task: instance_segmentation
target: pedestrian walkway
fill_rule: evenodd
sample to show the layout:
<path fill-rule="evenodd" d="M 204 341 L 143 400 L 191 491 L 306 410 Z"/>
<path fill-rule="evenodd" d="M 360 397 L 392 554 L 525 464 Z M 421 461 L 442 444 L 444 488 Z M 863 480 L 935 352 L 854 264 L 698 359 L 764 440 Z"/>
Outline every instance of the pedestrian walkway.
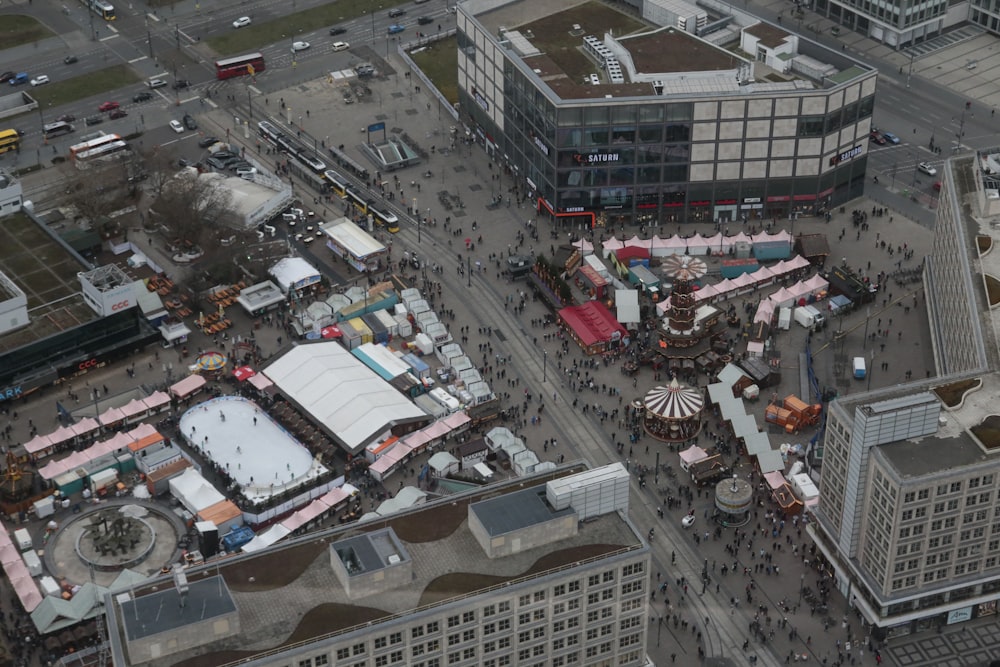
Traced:
<path fill-rule="evenodd" d="M 985 31 L 980 27 L 972 25 L 964 25 L 941 35 L 937 36 L 904 49 L 904 52 L 918 58 L 935 52 L 940 50 L 985 34 Z"/>

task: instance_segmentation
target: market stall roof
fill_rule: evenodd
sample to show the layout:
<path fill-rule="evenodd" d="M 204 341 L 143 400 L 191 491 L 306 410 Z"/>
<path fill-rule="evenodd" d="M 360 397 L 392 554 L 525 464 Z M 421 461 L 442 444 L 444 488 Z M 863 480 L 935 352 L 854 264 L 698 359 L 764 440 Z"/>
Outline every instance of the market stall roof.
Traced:
<path fill-rule="evenodd" d="M 251 286 L 242 290 L 236 300 L 244 309 L 247 313 L 254 314 L 277 304 L 284 302 L 286 297 L 278 287 L 272 281 L 268 280 Z"/>
<path fill-rule="evenodd" d="M 369 257 L 385 253 L 387 247 L 374 238 L 345 216 L 325 224 L 319 227 L 330 239 L 334 244 L 343 249 L 356 259 L 363 260 Z"/>
<path fill-rule="evenodd" d="M 622 338 L 626 336 L 627 332 L 603 303 L 598 301 L 589 301 L 581 305 L 567 307 L 558 311 L 559 316 L 576 334 L 585 347 L 601 342 L 605 342 Z"/>
<path fill-rule="evenodd" d="M 282 394 L 307 411 L 351 453 L 358 453 L 373 439 L 394 425 L 430 419 L 427 414 L 367 367 L 337 342 L 316 342 L 293 347 L 263 371 L 278 387 Z"/>
<path fill-rule="evenodd" d="M 249 379 L 249 383 L 257 389 L 261 391 L 273 386 L 273 382 L 267 377 L 261 374 L 256 374 Z"/>
<path fill-rule="evenodd" d="M 697 415 L 702 409 L 704 405 L 704 399 L 699 390 L 689 386 L 681 385 L 675 377 L 668 386 L 658 386 L 649 391 L 644 398 L 646 410 L 667 419 L 686 419 Z"/>
<path fill-rule="evenodd" d="M 192 374 L 169 387 L 169 392 L 177 398 L 181 399 L 185 398 L 205 385 L 206 381 L 204 377 L 196 374 Z"/>
<path fill-rule="evenodd" d="M 233 374 L 235 378 L 239 381 L 244 381 L 249 379 L 253 377 L 257 374 L 252 367 L 248 366 L 241 366 L 234 369 Z"/>
<path fill-rule="evenodd" d="M 165 341 L 169 342 L 173 342 L 186 337 L 192 333 L 192 330 L 183 322 L 164 322 L 159 325 L 159 330 Z"/>
<path fill-rule="evenodd" d="M 288 257 L 279 261 L 269 269 L 269 273 L 282 290 L 287 291 L 298 284 L 319 280 L 320 274 L 311 264 L 301 257 Z"/>

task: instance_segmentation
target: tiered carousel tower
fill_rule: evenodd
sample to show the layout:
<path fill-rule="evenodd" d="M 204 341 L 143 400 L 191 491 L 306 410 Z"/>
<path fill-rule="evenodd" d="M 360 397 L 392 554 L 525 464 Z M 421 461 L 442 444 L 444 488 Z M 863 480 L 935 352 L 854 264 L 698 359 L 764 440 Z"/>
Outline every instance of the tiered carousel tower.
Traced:
<path fill-rule="evenodd" d="M 670 297 L 671 301 L 667 316 L 667 327 L 670 333 L 679 336 L 694 336 L 696 307 L 694 283 L 707 272 L 707 266 L 702 259 L 686 255 L 675 255 L 666 259 L 663 264 L 665 273 L 672 279 L 673 287 Z"/>

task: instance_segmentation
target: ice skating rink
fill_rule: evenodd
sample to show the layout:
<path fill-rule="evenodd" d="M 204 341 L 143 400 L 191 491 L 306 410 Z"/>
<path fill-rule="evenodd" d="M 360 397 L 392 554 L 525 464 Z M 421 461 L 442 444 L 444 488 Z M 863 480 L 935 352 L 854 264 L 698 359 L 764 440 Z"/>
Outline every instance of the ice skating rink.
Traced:
<path fill-rule="evenodd" d="M 283 490 L 286 485 L 296 485 L 327 470 L 315 460 L 307 449 L 255 403 L 240 397 L 225 396 L 206 401 L 190 409 L 180 417 L 180 431 L 192 446 L 214 461 L 240 485 L 248 498 L 266 497 Z"/>

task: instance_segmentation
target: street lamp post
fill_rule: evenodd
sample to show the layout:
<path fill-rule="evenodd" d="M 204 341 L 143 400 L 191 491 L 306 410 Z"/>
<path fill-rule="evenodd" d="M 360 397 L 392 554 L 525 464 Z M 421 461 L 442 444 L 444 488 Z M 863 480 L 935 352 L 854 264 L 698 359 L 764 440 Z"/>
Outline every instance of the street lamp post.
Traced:
<path fill-rule="evenodd" d="M 803 572 L 800 576 L 800 583 L 798 603 L 801 604 L 803 595 L 805 574 Z"/>
<path fill-rule="evenodd" d="M 547 379 L 547 351 L 543 349 L 543 384 Z"/>

